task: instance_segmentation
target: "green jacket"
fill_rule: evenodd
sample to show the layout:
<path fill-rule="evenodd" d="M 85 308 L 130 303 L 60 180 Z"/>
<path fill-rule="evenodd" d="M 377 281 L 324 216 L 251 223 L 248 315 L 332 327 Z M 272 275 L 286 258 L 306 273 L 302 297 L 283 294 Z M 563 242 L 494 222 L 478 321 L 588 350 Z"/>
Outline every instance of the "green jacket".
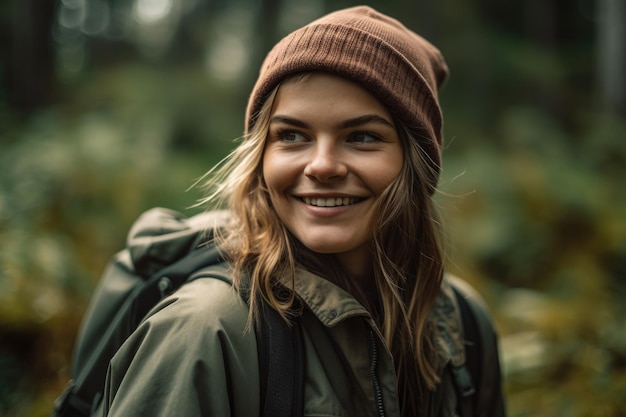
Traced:
<path fill-rule="evenodd" d="M 216 279 L 199 279 L 189 283 L 159 303 L 120 349 L 110 363 L 100 415 L 116 417 L 141 416 L 151 417 L 170 416 L 223 416 L 244 417 L 259 416 L 259 378 L 256 339 L 252 331 L 245 330 L 248 313 L 247 305 L 229 284 Z M 295 284 L 296 292 L 306 307 L 301 319 L 305 357 L 304 416 L 400 416 L 393 359 L 369 314 L 351 295 L 332 283 L 305 270 L 298 270 Z M 457 307 L 446 277 L 432 314 L 440 332 L 436 344 L 442 381 L 432 399 L 438 403 L 436 417 L 456 416 L 457 392 L 445 367 L 461 364 L 465 361 L 461 326 L 458 318 Z M 153 212 L 139 220 L 131 232 L 129 249 L 135 263 L 139 260 L 144 264 L 165 250 L 178 250 L 173 242 L 178 240 L 188 246 L 191 236 L 188 223 L 181 221 L 181 229 L 177 230 L 175 221 L 165 228 L 157 224 L 167 212 Z M 377 361 L 375 377 L 369 372 L 373 361 Z M 377 394 L 381 396 L 382 404 L 376 401 Z M 501 402 L 501 398 L 494 398 L 494 403 Z M 495 412 L 491 417 L 502 415 Z"/>

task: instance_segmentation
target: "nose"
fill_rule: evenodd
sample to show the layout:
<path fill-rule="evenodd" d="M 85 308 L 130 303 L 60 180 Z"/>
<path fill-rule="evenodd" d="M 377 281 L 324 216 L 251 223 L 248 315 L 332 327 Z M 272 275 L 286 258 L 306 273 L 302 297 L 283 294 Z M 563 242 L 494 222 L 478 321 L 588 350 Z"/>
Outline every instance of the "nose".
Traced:
<path fill-rule="evenodd" d="M 348 172 L 348 168 L 342 159 L 339 151 L 336 147 L 329 144 L 322 143 L 318 141 L 305 168 L 304 173 L 307 177 L 316 179 L 321 182 L 331 182 L 346 176 Z"/>

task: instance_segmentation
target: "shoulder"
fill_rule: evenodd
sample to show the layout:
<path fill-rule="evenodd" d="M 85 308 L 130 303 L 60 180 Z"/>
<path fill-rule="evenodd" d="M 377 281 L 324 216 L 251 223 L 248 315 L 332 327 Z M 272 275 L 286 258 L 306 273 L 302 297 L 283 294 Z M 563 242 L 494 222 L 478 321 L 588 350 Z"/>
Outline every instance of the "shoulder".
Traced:
<path fill-rule="evenodd" d="M 431 319 L 434 323 L 438 333 L 436 340 L 442 365 L 449 361 L 455 366 L 460 366 L 465 362 L 467 338 L 476 338 L 476 331 L 479 339 L 493 339 L 495 335 L 495 329 L 485 301 L 479 293 L 467 282 L 451 274 L 445 274 L 440 293 L 436 300 L 431 313 Z"/>
<path fill-rule="evenodd" d="M 255 332 L 246 328 L 248 313 L 247 305 L 229 284 L 216 279 L 201 278 L 185 284 L 174 293 L 160 301 L 147 315 L 135 330 L 124 342 L 116 354 L 114 360 L 122 369 L 138 358 L 147 358 L 157 355 L 161 357 L 175 358 L 183 356 L 195 355 L 199 358 L 214 359 L 237 352 L 247 354 L 256 350 Z"/>
<path fill-rule="evenodd" d="M 476 345 L 478 349 L 486 351 L 489 356 L 495 354 L 497 341 L 497 332 L 495 324 L 486 302 L 479 292 L 475 288 L 465 281 L 451 274 L 446 274 L 443 287 L 448 286 L 448 292 L 452 298 L 459 316 L 464 340 L 464 344 Z"/>
<path fill-rule="evenodd" d="M 209 278 L 199 278 L 184 285 L 177 291 L 159 302 L 115 354 L 109 365 L 103 406 L 111 416 L 134 415 L 166 416 L 173 415 L 258 415 L 258 357 L 254 331 L 246 329 L 248 309 L 244 301 L 227 282 Z"/>
<path fill-rule="evenodd" d="M 230 285 L 217 279 L 201 278 L 183 285 L 180 289 L 157 304 L 129 337 L 124 342 L 112 360 L 113 367 L 117 372 L 126 373 L 130 368 L 143 369 L 147 364 L 164 363 L 179 363 L 181 357 L 185 357 L 188 364 L 202 363 L 211 368 L 221 368 L 228 365 L 230 359 L 235 358 L 235 362 L 248 357 L 256 359 L 256 338 L 253 330 L 247 330 L 247 307 L 243 300 Z"/>
<path fill-rule="evenodd" d="M 461 296 L 476 304 L 476 306 L 480 308 L 485 311 L 488 311 L 488 307 L 481 294 L 471 285 L 466 281 L 452 274 L 448 273 L 444 277 L 444 282 L 451 287 L 451 289 Z"/>
<path fill-rule="evenodd" d="M 498 416 L 505 416 L 506 412 L 502 392 L 502 380 L 499 353 L 497 330 L 484 300 L 478 292 L 465 281 L 450 275 L 445 280 L 453 293 L 461 317 L 464 339 L 466 358 L 465 364 L 468 370 L 473 384 L 476 389 L 474 405 L 481 415 Z"/>
<path fill-rule="evenodd" d="M 199 278 L 185 284 L 174 293 L 161 301 L 152 309 L 144 321 L 147 324 L 160 326 L 175 322 L 177 327 L 191 331 L 208 330 L 212 333 L 219 331 L 243 333 L 248 319 L 248 306 L 231 285 L 218 279 L 210 278 Z"/>
<path fill-rule="evenodd" d="M 495 333 L 495 327 L 487 304 L 481 294 L 472 286 L 466 281 L 452 274 L 446 274 L 445 278 L 445 282 L 449 287 L 454 296 L 456 302 L 459 307 L 460 313 L 463 318 L 467 320 L 469 314 L 471 319 L 475 321 L 479 331 L 489 333 Z"/>

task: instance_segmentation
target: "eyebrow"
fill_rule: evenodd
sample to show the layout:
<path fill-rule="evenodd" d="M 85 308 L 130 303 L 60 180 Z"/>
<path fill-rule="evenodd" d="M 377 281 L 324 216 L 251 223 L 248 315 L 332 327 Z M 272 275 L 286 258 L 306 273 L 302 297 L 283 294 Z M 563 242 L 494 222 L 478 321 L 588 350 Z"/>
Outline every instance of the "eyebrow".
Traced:
<path fill-rule="evenodd" d="M 346 120 L 340 123 L 338 127 L 341 128 L 351 128 L 360 126 L 371 123 L 383 125 L 388 127 L 395 128 L 393 124 L 385 118 L 374 114 L 369 114 Z M 301 120 L 283 115 L 275 115 L 270 119 L 270 123 L 283 123 L 302 128 L 304 129 L 309 128 L 309 125 Z"/>

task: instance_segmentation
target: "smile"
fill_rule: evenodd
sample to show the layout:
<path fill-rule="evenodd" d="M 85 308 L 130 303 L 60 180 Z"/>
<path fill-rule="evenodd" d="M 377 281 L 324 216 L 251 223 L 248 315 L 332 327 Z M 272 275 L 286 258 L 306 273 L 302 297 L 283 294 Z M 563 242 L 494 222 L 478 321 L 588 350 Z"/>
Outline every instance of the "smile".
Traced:
<path fill-rule="evenodd" d="M 327 207 L 346 206 L 350 205 L 355 204 L 362 200 L 361 198 L 345 197 L 314 198 L 308 197 L 304 197 L 302 200 L 308 205 L 320 207 Z"/>

